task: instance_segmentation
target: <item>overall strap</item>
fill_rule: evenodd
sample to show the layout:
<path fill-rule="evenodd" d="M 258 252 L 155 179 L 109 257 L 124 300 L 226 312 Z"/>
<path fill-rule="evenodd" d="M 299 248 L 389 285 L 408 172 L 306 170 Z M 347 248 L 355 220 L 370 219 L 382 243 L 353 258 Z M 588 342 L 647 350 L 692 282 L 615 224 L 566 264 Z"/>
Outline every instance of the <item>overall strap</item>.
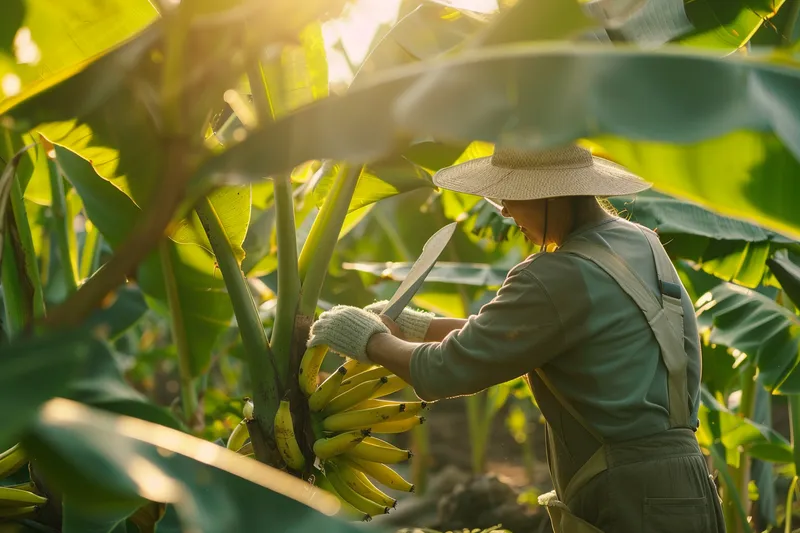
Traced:
<path fill-rule="evenodd" d="M 685 353 L 683 331 L 683 312 L 681 304 L 681 290 L 678 278 L 655 233 L 642 230 L 651 249 L 655 262 L 661 296 L 660 300 L 635 271 L 615 253 L 582 237 L 573 238 L 559 248 L 558 252 L 571 253 L 591 261 L 607 273 L 633 300 L 645 316 L 660 348 L 661 355 L 668 372 L 669 416 L 671 428 L 689 428 L 689 399 L 687 377 L 688 357 Z"/>

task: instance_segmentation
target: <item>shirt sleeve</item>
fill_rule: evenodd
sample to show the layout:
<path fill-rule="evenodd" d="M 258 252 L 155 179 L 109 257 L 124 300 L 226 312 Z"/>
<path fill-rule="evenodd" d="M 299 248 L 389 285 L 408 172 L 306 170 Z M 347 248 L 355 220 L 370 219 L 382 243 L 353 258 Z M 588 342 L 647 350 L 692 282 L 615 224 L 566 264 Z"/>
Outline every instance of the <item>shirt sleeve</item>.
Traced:
<path fill-rule="evenodd" d="M 476 393 L 492 385 L 505 382 L 525 374 L 541 366 L 558 354 L 564 345 L 564 331 L 556 308 L 542 282 L 523 264 L 511 271 L 495 297 L 480 309 L 479 313 L 470 317 L 462 328 L 452 332 L 440 343 L 424 343 L 414 350 L 410 365 L 412 383 L 418 396 L 427 401 Z"/>

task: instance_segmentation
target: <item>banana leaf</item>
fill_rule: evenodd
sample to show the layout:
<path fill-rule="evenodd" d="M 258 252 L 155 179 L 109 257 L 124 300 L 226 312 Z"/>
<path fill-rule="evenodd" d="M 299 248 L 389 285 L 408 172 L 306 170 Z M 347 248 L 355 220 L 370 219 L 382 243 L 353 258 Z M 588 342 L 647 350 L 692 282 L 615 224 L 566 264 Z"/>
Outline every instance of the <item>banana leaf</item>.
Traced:
<path fill-rule="evenodd" d="M 174 504 L 183 529 L 207 533 L 226 533 L 232 531 L 256 531 L 268 523 L 272 529 L 288 532 L 326 531 L 340 533 L 361 531 L 354 526 L 331 517 L 338 507 L 336 500 L 301 480 L 212 443 L 160 426 L 140 420 L 108 414 L 66 399 L 55 399 L 48 402 L 33 420 L 23 443 L 33 456 L 46 478 L 74 505 L 88 515 L 101 514 L 107 516 L 112 510 L 127 511 L 149 500 Z"/>
<path fill-rule="evenodd" d="M 446 262 L 438 261 L 426 278 L 426 281 L 433 282 L 448 283 L 493 288 L 501 286 L 506 277 L 508 270 L 501 268 L 494 268 L 490 265 Z M 400 281 L 404 280 L 414 263 L 406 262 L 396 263 L 392 262 L 378 263 L 351 263 L 347 262 L 342 264 L 342 268 L 371 274 L 385 280 Z"/>
<path fill-rule="evenodd" d="M 754 361 L 758 368 L 760 380 L 767 389 L 776 394 L 794 394 L 800 391 L 800 374 L 797 370 L 797 364 L 800 359 L 800 318 L 771 299 L 755 291 L 727 283 L 722 283 L 714 288 L 697 302 L 697 317 L 700 328 L 708 334 L 709 342 L 733 348 L 745 354 Z"/>
<path fill-rule="evenodd" d="M 687 259 L 700 266 L 706 272 L 726 281 L 731 281 L 749 288 L 756 288 L 763 280 L 768 259 L 775 251 L 790 246 L 796 246 L 794 241 L 782 235 L 734 218 L 719 215 L 696 204 L 688 202 L 654 191 L 646 191 L 633 197 L 620 197 L 608 199 L 619 215 L 657 231 L 667 251 L 673 259 Z"/>
<path fill-rule="evenodd" d="M 800 307 L 800 259 L 795 255 L 788 252 L 775 254 L 767 263 L 770 270 L 779 282 L 783 290 L 796 306 Z"/>
<path fill-rule="evenodd" d="M 800 217 L 793 200 L 800 169 L 800 141 L 795 133 L 800 113 L 795 95 L 800 91 L 800 69 L 771 61 L 769 57 L 720 59 L 715 54 L 678 47 L 647 51 L 592 45 L 559 43 L 498 47 L 463 54 L 454 60 L 434 62 L 419 80 L 403 92 L 393 111 L 399 124 L 418 135 L 430 135 L 447 142 L 477 140 L 542 149 L 589 136 L 608 153 L 655 185 L 658 190 L 698 203 L 723 214 L 756 223 L 793 238 L 800 236 Z M 717 187 L 720 176 L 725 176 L 725 187 Z M 615 94 L 613 99 L 597 97 L 601 94 Z"/>

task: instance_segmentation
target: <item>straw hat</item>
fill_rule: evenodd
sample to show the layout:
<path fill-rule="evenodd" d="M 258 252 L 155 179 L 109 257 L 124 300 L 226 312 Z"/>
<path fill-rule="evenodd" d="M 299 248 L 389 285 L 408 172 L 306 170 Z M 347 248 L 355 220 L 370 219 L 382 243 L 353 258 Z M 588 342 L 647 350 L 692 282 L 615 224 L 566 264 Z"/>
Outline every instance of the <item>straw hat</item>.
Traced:
<path fill-rule="evenodd" d="M 633 194 L 648 189 L 651 185 L 615 163 L 593 155 L 587 150 L 574 144 L 552 149 L 533 151 L 499 147 L 492 156 L 484 157 L 441 169 L 433 177 L 434 184 L 442 188 L 484 197 L 499 208 L 500 200 L 526 200 L 550 198 L 564 196 L 588 196 L 607 197 Z"/>

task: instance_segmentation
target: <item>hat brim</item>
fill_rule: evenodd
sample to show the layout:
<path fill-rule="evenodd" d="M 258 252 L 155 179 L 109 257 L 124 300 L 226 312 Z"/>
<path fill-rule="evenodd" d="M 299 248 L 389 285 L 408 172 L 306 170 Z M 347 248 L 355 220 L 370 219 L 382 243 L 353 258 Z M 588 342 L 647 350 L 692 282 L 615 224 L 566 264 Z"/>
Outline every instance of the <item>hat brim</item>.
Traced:
<path fill-rule="evenodd" d="M 441 169 L 433 177 L 434 184 L 441 188 L 491 199 L 495 202 L 499 200 L 529 200 L 551 198 L 565 196 L 587 196 L 606 197 L 621 196 L 638 193 L 649 188 L 653 185 L 643 180 L 623 167 L 603 158 L 593 156 L 593 165 L 567 168 L 553 168 L 519 169 L 496 167 L 491 164 L 492 157 L 488 156 Z"/>

